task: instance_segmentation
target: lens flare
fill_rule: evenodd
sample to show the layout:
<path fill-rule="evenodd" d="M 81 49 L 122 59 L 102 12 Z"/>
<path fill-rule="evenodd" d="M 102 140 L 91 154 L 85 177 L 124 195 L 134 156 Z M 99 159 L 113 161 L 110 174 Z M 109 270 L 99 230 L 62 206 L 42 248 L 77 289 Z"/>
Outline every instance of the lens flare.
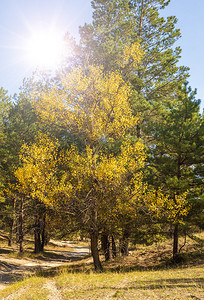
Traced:
<path fill-rule="evenodd" d="M 38 67 L 47 68 L 57 68 L 57 67 L 60 63 L 62 59 L 64 50 L 64 41 L 62 36 L 60 32 L 56 32 L 58 31 L 51 29 L 53 30 L 43 30 L 33 33 L 28 42 L 26 49 L 27 54 L 27 58 L 30 62 L 33 65 Z"/>

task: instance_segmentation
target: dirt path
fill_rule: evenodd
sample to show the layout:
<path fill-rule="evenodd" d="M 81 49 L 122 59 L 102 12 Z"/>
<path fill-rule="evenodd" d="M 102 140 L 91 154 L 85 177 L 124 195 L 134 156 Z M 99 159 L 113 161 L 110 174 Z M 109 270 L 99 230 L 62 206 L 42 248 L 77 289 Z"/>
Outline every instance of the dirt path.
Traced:
<path fill-rule="evenodd" d="M 62 296 L 59 290 L 60 289 L 57 289 L 55 282 L 52 280 L 47 280 L 46 284 L 42 287 L 46 289 L 47 289 L 48 293 L 47 300 L 62 300 Z"/>
<path fill-rule="evenodd" d="M 33 274 L 38 270 L 44 270 L 60 266 L 64 264 L 68 264 L 73 261 L 82 259 L 89 254 L 89 248 L 85 247 L 77 246 L 70 242 L 60 242 L 52 241 L 52 243 L 59 247 L 55 250 L 50 251 L 54 254 L 51 258 L 44 257 L 36 259 L 37 258 L 18 258 L 8 257 L 9 250 L 5 248 L 0 249 L 0 289 L 4 288 L 8 285 L 23 278 L 24 277 Z M 67 245 L 69 247 L 69 251 L 65 250 Z"/>

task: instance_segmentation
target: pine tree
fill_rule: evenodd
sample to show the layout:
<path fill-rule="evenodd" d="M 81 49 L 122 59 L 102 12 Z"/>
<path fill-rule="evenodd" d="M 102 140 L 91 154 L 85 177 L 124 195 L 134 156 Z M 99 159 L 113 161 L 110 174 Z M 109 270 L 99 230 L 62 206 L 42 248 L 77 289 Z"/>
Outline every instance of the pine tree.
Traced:
<path fill-rule="evenodd" d="M 6 177 L 7 172 L 6 172 L 5 168 L 6 162 L 8 155 L 8 150 L 5 146 L 7 141 L 6 140 L 7 137 L 4 130 L 4 126 L 6 122 L 8 122 L 9 111 L 10 111 L 12 107 L 12 103 L 10 98 L 7 93 L 3 88 L 0 88 L 0 220 L 1 218 L 0 224 L 0 228 L 4 228 L 4 229 L 9 231 L 12 226 L 12 207 L 13 209 L 12 201 L 6 201 L 5 197 L 3 196 L 3 192 L 2 192 L 5 187 L 7 182 Z M 8 237 L 8 243 L 10 244 L 11 242 L 10 237 Z"/>
<path fill-rule="evenodd" d="M 160 0 L 115 0 L 111 1 L 97 0 L 92 0 L 93 14 L 93 23 L 85 26 L 80 29 L 82 50 L 81 54 L 85 64 L 88 59 L 89 62 L 102 64 L 105 70 L 116 69 L 120 68 L 121 57 L 123 53 L 125 45 L 131 46 L 135 43 L 139 43 L 143 53 L 143 57 L 140 63 L 130 69 L 127 66 L 122 70 L 124 78 L 131 81 L 133 91 L 132 102 L 132 107 L 135 112 L 141 112 L 141 117 L 137 134 L 139 138 L 142 134 L 141 129 L 141 125 L 146 123 L 150 119 L 157 117 L 168 101 L 174 99 L 174 92 L 179 82 L 181 83 L 187 75 L 187 68 L 177 66 L 180 57 L 181 49 L 177 46 L 174 50 L 174 45 L 180 36 L 180 31 L 176 28 L 177 18 L 172 16 L 165 19 L 159 15 L 160 10 L 166 7 L 170 1 Z"/>
<path fill-rule="evenodd" d="M 202 196 L 203 176 L 200 171 L 202 169 L 203 151 L 203 134 L 204 126 L 203 119 L 199 111 L 200 100 L 195 100 L 196 91 L 192 91 L 186 82 L 177 92 L 178 98 L 174 103 L 169 103 L 168 109 L 162 114 L 162 118 L 156 122 L 151 122 L 151 127 L 148 128 L 154 138 L 151 147 L 151 157 L 150 166 L 152 174 L 152 182 L 154 186 L 159 185 L 163 185 L 164 189 L 170 193 L 176 206 L 176 197 L 187 191 L 188 191 L 188 199 L 192 206 L 190 213 L 188 218 L 193 219 L 196 214 L 200 214 L 199 209 L 202 205 Z M 174 245 L 173 254 L 176 255 L 178 251 L 178 227 L 179 223 L 177 219 L 171 218 L 171 223 L 174 224 Z"/>
<path fill-rule="evenodd" d="M 176 27 L 177 19 L 173 16 L 166 18 L 161 17 L 160 13 L 169 4 L 170 0 L 115 0 L 111 1 L 101 0 L 92 0 L 93 14 L 93 22 L 80 28 L 81 42 L 81 50 L 80 54 L 82 63 L 86 65 L 87 61 L 93 64 L 103 64 L 105 72 L 119 69 L 125 81 L 130 83 L 132 91 L 130 102 L 132 110 L 136 116 L 139 112 L 140 118 L 132 134 L 138 138 L 143 138 L 143 140 L 149 147 L 153 138 L 148 129 L 150 123 L 161 118 L 161 114 L 168 108 L 168 104 L 175 101 L 175 91 L 180 84 L 186 79 L 188 69 L 184 67 L 179 67 L 178 64 L 181 52 L 180 47 L 175 47 L 175 43 L 180 37 L 180 31 Z M 142 53 L 142 57 L 139 63 L 133 64 L 135 51 L 139 46 Z M 130 49 L 130 58 L 127 64 L 121 65 L 126 47 Z M 131 226 L 127 225 L 123 232 L 127 232 Z"/>

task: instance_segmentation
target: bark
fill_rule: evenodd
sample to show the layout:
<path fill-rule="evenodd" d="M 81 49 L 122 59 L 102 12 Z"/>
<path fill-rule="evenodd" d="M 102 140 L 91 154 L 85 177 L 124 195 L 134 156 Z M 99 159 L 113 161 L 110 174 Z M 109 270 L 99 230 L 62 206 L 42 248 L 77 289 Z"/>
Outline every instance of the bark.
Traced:
<path fill-rule="evenodd" d="M 128 248 L 129 244 L 130 230 L 127 228 L 125 228 L 122 239 L 121 240 L 121 254 L 124 256 L 128 256 L 129 253 Z"/>
<path fill-rule="evenodd" d="M 93 258 L 95 270 L 100 272 L 101 271 L 103 270 L 100 260 L 99 256 L 98 247 L 98 236 L 97 232 L 93 232 L 90 234 L 91 242 L 91 253 Z"/>
<path fill-rule="evenodd" d="M 23 252 L 23 240 L 24 236 L 23 227 L 23 217 L 24 219 L 23 212 L 23 200 L 21 197 L 20 205 L 19 220 L 19 251 L 22 252 Z"/>
<path fill-rule="evenodd" d="M 112 245 L 112 257 L 115 258 L 117 256 L 116 245 L 114 237 L 112 235 L 112 241 L 111 239 Z"/>
<path fill-rule="evenodd" d="M 110 246 L 109 237 L 107 233 L 103 233 L 101 237 L 102 247 L 103 252 L 104 250 L 105 261 L 111 260 L 110 259 Z"/>
<path fill-rule="evenodd" d="M 11 247 L 12 245 L 12 240 L 9 236 L 8 241 L 8 246 Z"/>
<path fill-rule="evenodd" d="M 47 237 L 46 232 L 46 213 L 44 213 L 42 217 L 42 215 L 36 215 L 36 218 L 34 230 L 35 245 L 35 249 L 34 252 L 37 253 L 44 251 L 44 245 L 45 247 Z"/>
<path fill-rule="evenodd" d="M 40 221 L 39 216 L 36 216 L 35 226 L 34 233 L 35 243 L 35 247 L 34 252 L 37 253 L 41 252 L 41 244 L 40 229 Z"/>
<path fill-rule="evenodd" d="M 144 0 L 142 0 L 141 6 L 141 10 L 139 22 L 139 26 L 138 35 L 140 41 L 142 33 L 143 26 L 144 10 Z M 139 124 L 136 125 L 137 134 L 137 138 L 141 138 L 142 134 L 141 133 L 141 125 Z M 138 94 L 140 97 L 142 89 L 141 86 L 140 87 L 137 91 L 138 91 Z M 141 78 L 142 78 L 142 77 L 139 69 L 138 71 L 138 77 Z"/>
<path fill-rule="evenodd" d="M 46 224 L 46 216 L 44 213 L 43 219 L 41 231 L 41 251 L 44 251 L 44 247 L 46 242 L 46 232 L 45 228 Z"/>
<path fill-rule="evenodd" d="M 144 0 L 142 0 L 141 7 L 141 11 L 139 23 L 139 26 L 138 35 L 140 39 L 142 34 L 143 23 L 142 25 L 144 14 L 143 16 L 144 12 Z"/>
<path fill-rule="evenodd" d="M 8 246 L 12 246 L 13 240 L 14 225 L 14 217 L 11 222 L 9 235 L 8 240 Z"/>
<path fill-rule="evenodd" d="M 180 247 L 179 252 L 180 253 L 183 247 L 186 245 L 187 241 L 187 235 L 185 231 L 185 235 L 184 244 Z"/>
<path fill-rule="evenodd" d="M 173 236 L 173 258 L 175 258 L 177 256 L 178 252 L 178 224 L 175 224 Z"/>

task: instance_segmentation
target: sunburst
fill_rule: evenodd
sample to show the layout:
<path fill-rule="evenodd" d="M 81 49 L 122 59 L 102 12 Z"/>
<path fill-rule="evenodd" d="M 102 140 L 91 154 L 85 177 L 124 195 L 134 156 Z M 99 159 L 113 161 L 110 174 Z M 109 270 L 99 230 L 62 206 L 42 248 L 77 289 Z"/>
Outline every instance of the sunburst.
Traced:
<path fill-rule="evenodd" d="M 33 32 L 28 40 L 26 48 L 27 58 L 28 59 L 30 64 L 37 67 L 44 68 L 57 68 L 61 61 L 64 53 L 65 47 L 64 41 L 61 32 L 56 30 L 56 29 L 51 28 L 47 29 L 42 28 L 40 31 L 40 29 L 35 32 Z"/>

